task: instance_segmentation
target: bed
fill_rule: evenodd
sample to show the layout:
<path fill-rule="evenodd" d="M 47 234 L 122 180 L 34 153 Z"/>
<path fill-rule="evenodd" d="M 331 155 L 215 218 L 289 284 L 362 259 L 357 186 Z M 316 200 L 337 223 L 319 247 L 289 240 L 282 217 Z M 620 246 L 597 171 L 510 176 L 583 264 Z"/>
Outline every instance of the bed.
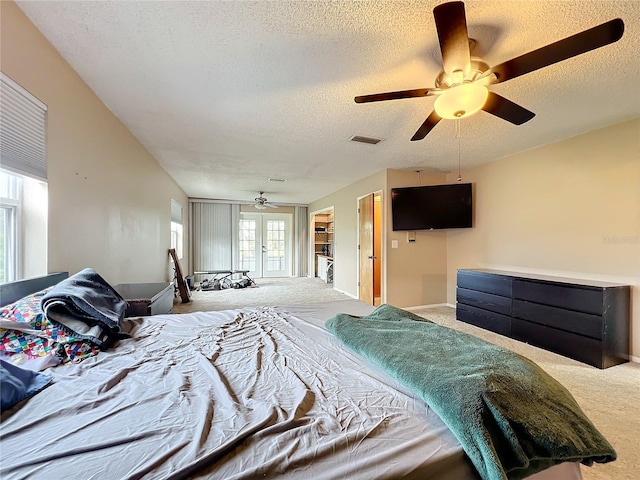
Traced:
<path fill-rule="evenodd" d="M 121 339 L 77 363 L 69 362 L 42 370 L 38 375 L 46 375 L 50 382 L 2 413 L 0 475 L 1 479 L 46 478 L 61 472 L 66 479 L 185 478 L 203 479 L 278 478 L 317 479 L 373 478 L 475 479 L 482 478 L 457 437 L 421 396 L 373 361 L 369 361 L 326 329 L 327 321 L 347 314 L 356 320 L 373 314 L 373 307 L 348 300 L 326 304 L 271 307 L 134 318 L 121 321 Z M 552 466 L 528 477 L 534 479 L 581 479 L 579 459 Z M 20 291 L 9 296 L 0 291 L 3 300 L 45 288 L 41 279 L 35 284 L 21 284 Z M 61 276 L 50 276 L 44 283 L 58 286 Z M 508 478 L 522 478 L 512 471 Z"/>

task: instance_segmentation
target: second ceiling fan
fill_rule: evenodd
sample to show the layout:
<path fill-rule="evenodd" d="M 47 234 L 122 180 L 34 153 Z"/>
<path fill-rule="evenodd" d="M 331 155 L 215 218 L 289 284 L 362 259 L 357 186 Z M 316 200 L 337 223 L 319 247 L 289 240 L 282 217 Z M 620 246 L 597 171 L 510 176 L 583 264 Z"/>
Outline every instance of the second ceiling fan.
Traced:
<path fill-rule="evenodd" d="M 259 195 L 259 197 L 254 198 L 255 202 L 254 206 L 256 209 L 263 210 L 267 208 L 267 207 L 272 208 L 278 208 L 278 206 L 273 204 L 269 203 L 267 199 L 263 196 L 265 192 L 261 191 L 260 190 Z"/>
<path fill-rule="evenodd" d="M 433 11 L 443 63 L 443 70 L 435 79 L 435 88 L 424 88 L 359 96 L 355 97 L 355 103 L 364 103 L 418 97 L 437 96 L 433 110 L 411 139 L 412 141 L 421 140 L 443 119 L 458 119 L 467 117 L 482 110 L 516 125 L 520 125 L 532 119 L 536 114 L 521 106 L 489 90 L 488 86 L 503 82 L 615 42 L 623 36 L 624 24 L 621 19 L 615 19 L 491 67 L 479 58 L 471 57 L 464 4 L 461 0 L 437 5 Z"/>

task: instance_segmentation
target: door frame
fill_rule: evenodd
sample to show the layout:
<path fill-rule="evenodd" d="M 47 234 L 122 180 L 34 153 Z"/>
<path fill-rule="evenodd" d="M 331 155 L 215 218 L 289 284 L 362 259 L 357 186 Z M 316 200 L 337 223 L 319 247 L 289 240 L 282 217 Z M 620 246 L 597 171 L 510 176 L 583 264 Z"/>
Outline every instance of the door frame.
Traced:
<path fill-rule="evenodd" d="M 286 277 L 292 277 L 293 259 L 293 215 L 289 213 L 280 213 L 244 212 L 240 211 L 239 220 L 243 219 L 243 217 L 257 219 L 256 226 L 256 230 L 260 232 L 256 234 L 256 265 L 261 270 L 254 272 L 250 272 L 250 275 L 255 275 L 255 278 Z M 284 219 L 287 225 L 287 234 L 285 239 L 286 245 L 285 249 L 286 263 L 286 272 L 282 275 L 269 275 L 265 277 L 265 259 L 263 253 L 262 247 L 266 241 L 265 236 L 266 221 L 270 219 Z M 240 242 L 238 238 L 235 242 Z"/>
<path fill-rule="evenodd" d="M 309 223 L 309 237 L 308 250 L 309 254 L 308 259 L 308 277 L 312 278 L 316 278 L 316 267 L 315 262 L 316 258 L 315 249 L 315 217 L 319 214 L 326 214 L 332 212 L 334 215 L 334 232 L 335 232 L 335 210 L 333 205 L 332 205 L 309 213 L 308 219 Z M 333 248 L 332 254 L 335 261 L 336 250 L 335 252 L 336 240 L 335 233 L 334 233 Z"/>
<path fill-rule="evenodd" d="M 357 298 L 360 299 L 360 284 L 361 280 L 360 261 L 360 233 L 361 221 L 359 209 L 360 200 L 373 194 L 375 200 L 376 195 L 380 195 L 380 216 L 381 220 L 378 226 L 374 221 L 374 228 L 373 237 L 375 240 L 376 230 L 380 236 L 380 252 L 373 252 L 379 256 L 380 264 L 380 277 L 378 280 L 380 288 L 380 295 L 381 303 L 386 303 L 386 254 L 386 217 L 385 198 L 383 190 L 376 190 L 357 197 L 356 200 L 357 224 L 356 233 L 356 263 L 357 267 L 356 284 Z M 375 300 L 375 292 L 374 294 L 374 302 Z"/>

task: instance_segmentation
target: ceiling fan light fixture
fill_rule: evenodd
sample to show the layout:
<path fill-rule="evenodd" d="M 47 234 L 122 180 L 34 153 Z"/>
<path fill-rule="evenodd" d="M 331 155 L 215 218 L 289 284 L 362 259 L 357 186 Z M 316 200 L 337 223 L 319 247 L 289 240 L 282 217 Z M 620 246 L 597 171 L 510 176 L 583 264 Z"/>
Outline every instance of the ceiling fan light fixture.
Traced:
<path fill-rule="evenodd" d="M 487 99 L 489 92 L 486 86 L 473 83 L 464 83 L 462 84 L 453 86 L 443 91 L 436 100 L 434 105 L 436 113 L 442 118 L 449 119 L 465 118 L 474 114 L 481 110 Z"/>
<path fill-rule="evenodd" d="M 259 196 L 254 199 L 255 201 L 254 207 L 259 210 L 265 210 L 267 207 L 276 209 L 278 206 L 268 202 L 267 198 L 263 196 L 265 192 L 260 190 L 259 195 Z"/>

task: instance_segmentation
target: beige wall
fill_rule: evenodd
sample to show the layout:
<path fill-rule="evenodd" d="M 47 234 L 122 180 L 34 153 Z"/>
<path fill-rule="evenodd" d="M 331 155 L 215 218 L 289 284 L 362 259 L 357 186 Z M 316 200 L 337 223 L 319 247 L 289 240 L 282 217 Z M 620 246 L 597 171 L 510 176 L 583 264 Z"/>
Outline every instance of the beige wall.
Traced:
<path fill-rule="evenodd" d="M 48 270 L 76 272 L 85 267 L 93 267 L 111 283 L 155 281 L 165 280 L 169 274 L 168 249 L 170 245 L 170 210 L 172 197 L 183 206 L 183 212 L 187 211 L 188 202 L 185 194 L 127 129 L 97 97 L 40 33 L 13 2 L 3 1 L 1 5 L 1 70 L 48 106 L 47 133 L 49 214 L 48 219 Z M 185 232 L 187 219 L 184 214 Z"/>
<path fill-rule="evenodd" d="M 388 214 L 391 210 L 390 188 L 419 185 L 416 172 L 408 170 L 386 170 L 370 176 L 318 201 L 312 203 L 309 207 L 310 214 L 334 205 L 335 242 L 334 247 L 334 288 L 358 298 L 357 202 L 358 198 L 377 191 L 382 191 L 383 212 L 382 245 L 382 301 L 402 307 L 445 303 L 447 298 L 446 232 L 416 232 L 416 243 L 407 243 L 407 232 L 393 232 L 391 218 Z M 432 175 L 423 173 L 421 176 L 423 185 L 441 183 L 445 181 L 445 175 Z M 398 248 L 392 248 L 392 240 L 397 240 Z"/>
<path fill-rule="evenodd" d="M 244 213 L 269 214 L 268 213 L 290 214 L 294 214 L 295 210 L 295 206 L 280 206 L 276 209 L 269 208 L 264 210 L 260 210 L 256 209 L 253 205 L 246 205 L 244 204 L 240 206 L 240 211 Z"/>
<path fill-rule="evenodd" d="M 474 183 L 475 224 L 473 229 L 449 232 L 447 237 L 448 301 L 455 304 L 456 269 L 484 267 L 568 277 L 616 282 L 632 285 L 632 355 L 640 358 L 640 118 L 506 158 L 463 172 L 464 181 Z"/>
<path fill-rule="evenodd" d="M 631 121 L 589 133 L 463 171 L 463 181 L 474 183 L 474 228 L 436 232 L 416 232 L 416 243 L 408 243 L 406 232 L 392 232 L 390 189 L 397 186 L 418 185 L 418 179 L 413 171 L 387 170 L 355 183 L 310 205 L 310 213 L 335 204 L 336 243 L 335 288 L 357 297 L 357 224 L 356 201 L 359 196 L 383 189 L 385 228 L 383 237 L 383 301 L 404 307 L 447 302 L 455 305 L 456 273 L 459 268 L 498 268 L 507 270 L 614 282 L 632 285 L 631 353 L 637 361 L 640 356 L 640 119 Z M 454 183 L 457 176 L 430 175 L 422 173 L 422 184 Z M 391 248 L 393 239 L 398 241 L 398 249 Z"/>
<path fill-rule="evenodd" d="M 387 215 L 386 230 L 387 296 L 387 302 L 400 307 L 406 307 L 447 303 L 447 242 L 446 231 L 415 231 L 416 242 L 408 242 L 406 231 L 393 232 L 391 215 Z M 446 176 L 442 174 L 429 174 L 422 172 L 420 176 L 413 170 L 387 170 L 386 212 L 391 212 L 391 188 L 424 185 L 441 184 L 446 182 Z M 392 248 L 392 243 L 396 239 L 399 248 Z"/>
<path fill-rule="evenodd" d="M 334 288 L 356 298 L 358 297 L 358 262 L 357 241 L 358 237 L 357 224 L 357 198 L 380 190 L 385 191 L 386 175 L 385 170 L 377 173 L 310 204 L 308 210 L 310 215 L 315 212 L 334 206 L 334 212 Z M 384 264 L 383 266 L 383 279 L 385 275 Z M 383 280 L 383 299 L 385 289 Z"/>

